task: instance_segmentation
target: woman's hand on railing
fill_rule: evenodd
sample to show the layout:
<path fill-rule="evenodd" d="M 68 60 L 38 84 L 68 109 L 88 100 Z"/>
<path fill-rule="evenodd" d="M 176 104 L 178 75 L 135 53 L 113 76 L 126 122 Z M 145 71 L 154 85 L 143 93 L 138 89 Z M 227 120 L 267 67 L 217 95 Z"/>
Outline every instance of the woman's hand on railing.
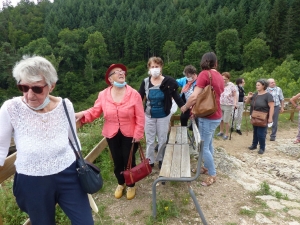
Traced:
<path fill-rule="evenodd" d="M 82 112 L 77 112 L 79 113 L 75 113 L 75 116 L 76 122 L 80 120 L 84 115 L 84 113 Z"/>

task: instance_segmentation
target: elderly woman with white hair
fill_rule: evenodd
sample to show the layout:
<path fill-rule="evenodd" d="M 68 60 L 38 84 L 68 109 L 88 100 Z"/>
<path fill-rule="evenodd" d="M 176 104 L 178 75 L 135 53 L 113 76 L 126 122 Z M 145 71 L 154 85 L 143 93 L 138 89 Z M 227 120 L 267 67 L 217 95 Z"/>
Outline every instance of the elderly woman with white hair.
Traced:
<path fill-rule="evenodd" d="M 72 142 L 76 141 L 72 137 L 71 130 L 63 107 L 62 98 L 50 95 L 54 88 L 58 79 L 56 70 L 50 62 L 41 56 L 25 57 L 13 67 L 13 76 L 16 80 L 18 88 L 24 95 L 5 101 L 0 110 L 0 166 L 3 166 L 9 149 L 11 138 L 13 135 L 17 150 L 17 157 L 15 162 L 16 170 L 13 187 L 13 192 L 20 209 L 28 214 L 32 225 L 51 225 L 55 224 L 55 205 L 59 204 L 62 209 L 70 219 L 72 224 L 83 225 L 89 225 L 94 224 L 87 194 L 82 189 L 79 182 L 76 168 L 75 155 L 69 143 L 69 137 Z M 67 99 L 65 100 L 72 124 L 75 128 L 75 115 L 72 103 Z"/>

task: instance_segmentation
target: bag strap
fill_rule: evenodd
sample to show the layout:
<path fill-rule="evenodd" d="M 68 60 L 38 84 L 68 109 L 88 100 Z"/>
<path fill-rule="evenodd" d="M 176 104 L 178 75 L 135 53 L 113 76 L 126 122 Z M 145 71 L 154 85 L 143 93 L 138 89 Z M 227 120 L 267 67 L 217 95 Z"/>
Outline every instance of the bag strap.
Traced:
<path fill-rule="evenodd" d="M 134 143 L 132 143 L 132 144 L 129 156 L 127 166 L 127 170 L 130 170 L 132 166 L 132 160 L 134 145 Z"/>
<path fill-rule="evenodd" d="M 138 146 L 139 144 L 139 150 L 141 162 L 145 160 L 145 157 L 143 152 L 142 147 L 139 141 Z"/>
<path fill-rule="evenodd" d="M 208 69 L 208 73 L 210 82 L 210 86 L 212 87 L 212 77 L 210 71 Z"/>
<path fill-rule="evenodd" d="M 129 170 L 132 168 L 132 160 L 134 145 L 136 143 L 132 143 L 132 144 L 129 157 L 126 169 Z M 144 153 L 143 152 L 142 147 L 140 143 L 141 142 L 138 142 L 139 148 L 139 152 L 141 161 L 142 163 L 145 159 Z"/>
<path fill-rule="evenodd" d="M 69 137 L 69 142 L 72 148 L 77 159 L 81 158 L 82 159 L 83 159 L 82 152 L 81 154 L 80 148 L 78 143 L 77 138 L 74 131 L 70 118 L 66 105 L 64 98 L 63 100 L 62 99 L 63 103 L 63 104 L 66 115 L 71 129 L 74 140 L 78 150 L 76 150 L 72 142 Z"/>

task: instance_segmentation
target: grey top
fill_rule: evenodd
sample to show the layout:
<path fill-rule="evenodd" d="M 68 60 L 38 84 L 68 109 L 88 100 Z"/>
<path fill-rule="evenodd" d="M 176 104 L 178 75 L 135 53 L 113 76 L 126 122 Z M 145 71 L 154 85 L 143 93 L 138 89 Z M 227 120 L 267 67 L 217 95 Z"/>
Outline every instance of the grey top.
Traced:
<path fill-rule="evenodd" d="M 262 95 L 258 95 L 257 93 L 252 96 L 251 100 L 251 104 L 250 115 L 252 112 L 254 107 L 254 110 L 264 112 L 269 113 L 270 108 L 268 104 L 270 102 L 274 102 L 273 97 L 270 93 L 266 92 L 268 93 L 266 93 Z"/>

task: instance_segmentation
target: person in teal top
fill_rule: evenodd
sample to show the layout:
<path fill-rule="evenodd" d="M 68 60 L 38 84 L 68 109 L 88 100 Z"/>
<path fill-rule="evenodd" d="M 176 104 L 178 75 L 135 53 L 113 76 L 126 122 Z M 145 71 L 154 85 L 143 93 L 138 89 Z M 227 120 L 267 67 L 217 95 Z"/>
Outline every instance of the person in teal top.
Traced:
<path fill-rule="evenodd" d="M 184 77 L 180 78 L 181 79 L 176 79 L 177 83 L 180 86 L 178 87 L 182 87 L 181 92 L 181 98 L 182 98 L 184 102 L 186 102 L 192 93 L 193 93 L 197 78 L 197 72 L 195 67 L 191 65 L 189 65 L 185 67 L 183 73 Z M 180 118 L 181 124 L 181 126 L 187 126 L 187 123 L 190 116 L 190 109 L 189 109 L 183 113 L 182 112 Z"/>
<path fill-rule="evenodd" d="M 163 156 L 163 150 L 167 141 L 172 104 L 172 98 L 180 108 L 184 107 L 184 103 L 177 91 L 178 85 L 176 81 L 171 77 L 162 74 L 163 64 L 163 60 L 159 57 L 152 57 L 148 60 L 148 64 L 147 64 L 150 76 L 144 79 L 141 84 L 139 91 L 141 96 L 145 101 L 145 126 L 146 148 L 146 157 L 150 159 L 150 164 L 153 168 L 155 160 L 159 162 L 158 167 L 161 168 Z M 158 152 L 157 157 L 154 156 L 155 140 L 156 135 L 158 139 Z"/>

